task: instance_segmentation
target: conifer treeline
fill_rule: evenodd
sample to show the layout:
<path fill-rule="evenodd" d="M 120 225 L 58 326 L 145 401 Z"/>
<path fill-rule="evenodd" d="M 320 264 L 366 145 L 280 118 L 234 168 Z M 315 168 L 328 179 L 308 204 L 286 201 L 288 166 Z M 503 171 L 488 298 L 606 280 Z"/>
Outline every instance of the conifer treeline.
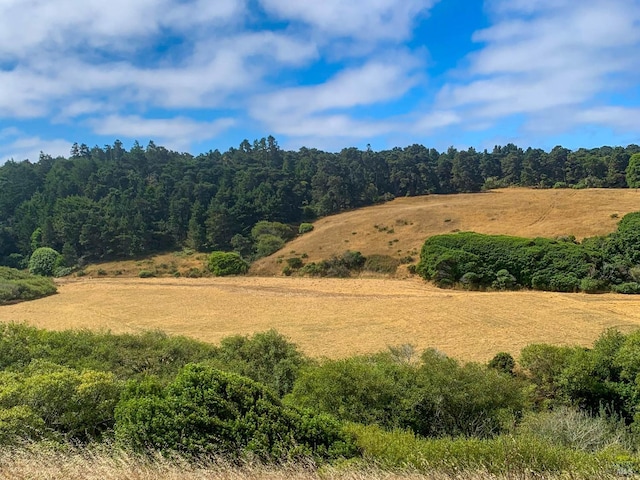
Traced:
<path fill-rule="evenodd" d="M 512 144 L 497 146 L 491 152 L 450 148 L 445 153 L 419 145 L 376 152 L 369 149 L 347 148 L 336 154 L 303 147 L 297 151 L 281 150 L 273 136 L 252 142 L 245 141 L 223 153 L 216 150 L 197 156 L 171 151 L 152 142 L 145 148 L 136 143 L 128 152 L 119 141 L 101 148 L 74 144 L 68 158 L 42 154 L 37 162 L 8 162 L 0 168 L 0 263 L 17 267 L 38 246 L 51 246 L 69 258 L 93 259 L 132 256 L 157 251 L 188 247 L 198 250 L 232 249 L 232 242 L 239 245 L 258 221 L 265 220 L 294 224 L 321 216 L 398 197 L 437 193 L 477 192 L 481 189 L 515 185 L 538 187 L 589 187 L 622 188 L 627 186 L 627 172 L 631 156 L 640 153 L 640 146 L 569 150 L 559 146 L 549 152 L 531 148 L 524 150 Z"/>

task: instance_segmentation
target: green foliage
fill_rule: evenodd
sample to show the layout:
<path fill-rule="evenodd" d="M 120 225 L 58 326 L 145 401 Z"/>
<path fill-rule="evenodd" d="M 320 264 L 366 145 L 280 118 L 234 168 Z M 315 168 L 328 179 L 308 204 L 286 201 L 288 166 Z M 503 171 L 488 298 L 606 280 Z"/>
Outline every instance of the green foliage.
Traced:
<path fill-rule="evenodd" d="M 53 276 L 56 268 L 61 258 L 59 253 L 53 249 L 48 247 L 40 247 L 33 252 L 29 261 L 29 270 L 32 274 L 46 276 Z"/>
<path fill-rule="evenodd" d="M 0 305 L 18 301 L 28 300 L 32 300 L 56 293 L 57 289 L 52 279 L 19 271 L 15 269 L 7 267 L 0 267 Z"/>
<path fill-rule="evenodd" d="M 499 352 L 489 361 L 488 366 L 489 368 L 494 369 L 500 372 L 512 375 L 514 374 L 515 360 L 512 355 L 506 352 Z"/>
<path fill-rule="evenodd" d="M 69 368 L 45 362 L 33 362 L 22 373 L 0 372 L 0 411 L 5 410 L 4 415 L 6 423 L 4 435 L 17 435 L 17 431 L 11 434 L 11 423 L 16 421 L 16 415 L 23 417 L 29 426 L 25 431 L 25 439 L 47 434 L 42 428 L 59 434 L 69 440 L 84 441 L 98 438 L 103 433 L 113 427 L 115 406 L 119 399 L 122 387 L 113 374 L 88 370 L 80 372 Z"/>
<path fill-rule="evenodd" d="M 303 266 L 303 262 L 301 258 L 297 257 L 291 257 L 293 258 L 288 258 L 286 261 L 288 266 L 292 269 L 299 269 Z"/>
<path fill-rule="evenodd" d="M 134 390 L 126 393 L 116 412 L 116 438 L 122 444 L 141 451 L 151 448 L 166 451 L 176 451 L 190 456 L 217 455 L 223 454 L 231 457 L 249 455 L 264 460 L 281 460 L 305 456 L 324 458 L 353 455 L 355 450 L 336 421 L 327 416 L 318 416 L 282 405 L 275 395 L 254 381 L 231 373 L 227 373 L 202 365 L 192 364 L 185 367 L 170 385 L 151 394 Z"/>
<path fill-rule="evenodd" d="M 626 181 L 629 188 L 640 188 L 640 153 L 636 153 L 630 156 L 628 165 L 626 169 Z"/>
<path fill-rule="evenodd" d="M 343 360 L 329 360 L 316 367 L 310 367 L 302 371 L 289 398 L 290 402 L 332 414 L 342 420 L 370 424 L 377 424 L 386 428 L 411 428 L 414 432 L 426 436 L 455 436 L 459 435 L 486 437 L 500 432 L 503 427 L 502 423 L 524 407 L 519 383 L 512 377 L 472 364 L 462 366 L 434 351 L 426 351 L 418 365 L 401 362 L 386 354 L 373 357 L 356 357 Z"/>
<path fill-rule="evenodd" d="M 259 236 L 256 242 L 255 249 L 256 247 L 256 257 L 260 258 L 268 256 L 274 253 L 284 247 L 285 241 L 281 238 L 277 236 L 269 234 L 265 234 Z"/>
<path fill-rule="evenodd" d="M 297 377 L 300 368 L 308 363 L 297 347 L 273 329 L 263 333 L 257 333 L 251 337 L 237 335 L 224 338 L 216 350 L 212 364 L 218 368 L 227 371 L 231 371 L 250 378 L 269 387 L 280 396 L 290 392 Z"/>
<path fill-rule="evenodd" d="M 579 289 L 581 279 L 588 278 L 595 272 L 602 263 L 602 254 L 572 242 L 552 240 L 540 238 L 534 239 L 496 235 L 485 235 L 467 232 L 461 233 L 435 236 L 427 239 L 422 248 L 420 262 L 416 270 L 425 278 L 434 281 L 438 286 L 448 287 L 460 284 L 472 289 L 492 288 L 502 290 L 523 287 L 552 291 L 571 292 Z"/>
<path fill-rule="evenodd" d="M 216 276 L 221 276 L 245 274 L 249 270 L 249 265 L 244 261 L 240 255 L 234 252 L 229 252 L 215 251 L 210 254 L 208 260 L 208 269 Z"/>
<path fill-rule="evenodd" d="M 151 278 L 156 276 L 154 272 L 147 270 L 141 270 L 138 275 L 140 279 L 141 278 Z"/>
<path fill-rule="evenodd" d="M 313 231 L 314 227 L 314 225 L 310 223 L 301 223 L 299 227 L 298 232 L 300 235 Z"/>
<path fill-rule="evenodd" d="M 374 254 L 367 257 L 363 267 L 364 271 L 369 271 L 377 273 L 382 273 L 391 274 L 395 273 L 397 269 L 401 262 L 397 259 L 387 255 Z"/>
<path fill-rule="evenodd" d="M 525 479 L 527 475 L 539 475 L 546 478 L 546 474 L 553 472 L 567 472 L 571 477 L 584 475 L 590 478 L 604 478 L 609 471 L 615 470 L 616 466 L 615 458 L 605 454 L 599 456 L 548 443 L 535 437 L 523 437 L 502 436 L 491 439 L 459 438 L 427 439 L 421 438 L 412 432 L 396 430 L 389 432 L 383 430 L 376 426 L 349 425 L 348 431 L 356 437 L 356 443 L 365 458 L 385 469 L 410 469 L 426 473 L 439 472 L 487 472 L 494 475 L 501 474 Z"/>
<path fill-rule="evenodd" d="M 357 271 L 361 270 L 366 260 L 359 251 L 346 251 L 339 257 L 333 257 L 327 260 L 324 260 L 318 263 L 312 262 L 305 265 L 299 270 L 301 274 L 306 275 L 324 277 L 329 277 L 344 278 L 349 277 L 352 271 Z"/>
<path fill-rule="evenodd" d="M 130 334 L 115 335 L 110 333 L 85 331 L 50 331 L 38 329 L 24 325 L 1 323 L 0 328 L 0 369 L 19 371 L 24 369 L 34 360 L 41 360 L 61 365 L 78 370 L 94 370 L 113 373 L 119 379 L 141 378 L 148 375 L 153 375 L 163 379 L 170 378 L 187 363 L 207 360 L 216 358 L 216 348 L 211 345 L 183 337 L 169 336 L 160 332 L 148 332 L 136 335 Z"/>
<path fill-rule="evenodd" d="M 260 221 L 254 225 L 254 226 L 251 230 L 251 235 L 254 240 L 258 241 L 262 236 L 267 235 L 278 237 L 284 241 L 291 239 L 294 235 L 292 229 L 288 225 L 278 222 Z"/>

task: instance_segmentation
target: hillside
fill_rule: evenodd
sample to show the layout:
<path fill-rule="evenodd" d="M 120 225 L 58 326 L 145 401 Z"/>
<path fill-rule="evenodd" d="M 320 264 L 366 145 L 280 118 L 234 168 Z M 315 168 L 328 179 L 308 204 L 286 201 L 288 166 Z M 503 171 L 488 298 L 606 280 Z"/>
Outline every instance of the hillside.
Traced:
<path fill-rule="evenodd" d="M 338 255 L 349 249 L 360 251 L 363 255 L 384 254 L 399 258 L 410 256 L 417 258 L 424 240 L 433 235 L 461 231 L 470 231 L 489 234 L 503 234 L 528 237 L 551 237 L 574 235 L 577 239 L 610 233 L 625 213 L 640 210 L 640 192 L 632 189 L 562 189 L 542 190 L 519 188 L 491 190 L 478 194 L 436 195 L 400 198 L 387 203 L 327 217 L 315 222 L 313 231 L 295 239 L 278 252 L 255 263 L 250 272 L 255 275 L 278 275 L 282 269 L 282 259 L 307 254 L 306 262 L 317 261 Z"/>

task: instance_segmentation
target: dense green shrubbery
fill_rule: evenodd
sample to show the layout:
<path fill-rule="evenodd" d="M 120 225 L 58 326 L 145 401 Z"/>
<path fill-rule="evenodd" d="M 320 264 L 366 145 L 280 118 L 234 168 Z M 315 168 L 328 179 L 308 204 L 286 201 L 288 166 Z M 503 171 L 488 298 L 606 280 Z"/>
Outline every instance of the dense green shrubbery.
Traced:
<path fill-rule="evenodd" d="M 12 268 L 0 266 L 0 305 L 22 300 L 32 300 L 56 293 L 57 289 L 52 279 L 23 272 Z"/>
<path fill-rule="evenodd" d="M 355 449 L 346 435 L 342 433 L 340 423 L 325 415 L 315 415 L 282 405 L 276 396 L 263 386 L 247 378 L 217 370 L 205 365 L 192 364 L 185 367 L 169 386 L 150 389 L 133 388 L 126 393 L 116 412 L 116 438 L 121 443 L 139 450 L 153 449 L 174 451 L 193 456 L 212 455 L 242 456 L 249 454 L 264 460 L 282 460 L 300 457 L 331 458 L 355 455 Z"/>
<path fill-rule="evenodd" d="M 313 231 L 314 227 L 314 225 L 310 223 L 301 223 L 298 230 L 298 233 L 302 235 L 311 231 Z"/>
<path fill-rule="evenodd" d="M 523 409 L 523 400 L 518 382 L 513 377 L 472 364 L 461 366 L 455 361 L 429 349 L 423 355 L 419 364 L 399 362 L 389 355 L 380 355 L 372 357 L 355 357 L 343 360 L 329 360 L 318 366 L 303 370 L 289 399 L 293 403 L 329 413 L 343 420 L 368 424 L 377 424 L 386 428 L 408 428 L 421 435 L 428 436 L 457 435 L 487 437 L 499 433 L 503 427 L 502 423 Z"/>
<path fill-rule="evenodd" d="M 588 238 L 578 245 L 572 237 L 554 240 L 541 238 L 531 239 L 499 235 L 486 235 L 469 232 L 435 236 L 426 240 L 422 248 L 420 262 L 416 270 L 426 279 L 432 280 L 440 287 L 460 286 L 467 289 L 478 290 L 488 289 L 507 290 L 525 287 L 545 291 L 599 293 L 611 290 L 622 293 L 640 293 L 640 211 L 626 215 L 620 222 L 617 231 L 606 237 Z"/>
<path fill-rule="evenodd" d="M 244 274 L 248 271 L 249 267 L 248 263 L 244 261 L 238 253 L 234 252 L 228 252 L 216 251 L 209 254 L 208 265 L 209 270 L 216 276 L 239 275 Z"/>
<path fill-rule="evenodd" d="M 296 346 L 275 330 L 271 330 L 263 333 L 257 333 L 251 337 L 239 336 L 232 336 L 224 338 L 215 352 L 214 359 L 209 363 L 223 370 L 231 371 L 250 378 L 269 387 L 280 396 L 290 392 L 297 377 L 300 368 L 309 362 L 298 350 Z"/>
<path fill-rule="evenodd" d="M 29 261 L 29 270 L 32 274 L 46 276 L 53 276 L 56 269 L 59 265 L 61 258 L 60 254 L 54 249 L 47 247 L 39 247 L 32 254 Z"/>
<path fill-rule="evenodd" d="M 374 254 L 367 257 L 363 267 L 364 270 L 377 273 L 382 273 L 391 274 L 395 273 L 397 269 L 401 262 L 397 259 L 393 257 L 386 255 Z"/>
<path fill-rule="evenodd" d="M 360 252 L 347 250 L 339 257 L 335 256 L 330 259 L 316 263 L 312 262 L 305 265 L 299 270 L 300 274 L 321 277 L 330 277 L 345 278 L 350 276 L 352 271 L 360 271 L 364 266 L 366 259 Z"/>
<path fill-rule="evenodd" d="M 466 232 L 456 234 L 435 236 L 428 239 L 423 246 L 418 272 L 427 279 L 434 280 L 439 286 L 451 286 L 459 283 L 468 288 L 475 289 L 491 288 L 500 290 L 522 287 L 565 292 L 577 291 L 580 285 L 580 280 L 592 276 L 602 263 L 602 254 L 571 242 L 539 238 L 531 239 L 498 235 L 486 235 Z"/>

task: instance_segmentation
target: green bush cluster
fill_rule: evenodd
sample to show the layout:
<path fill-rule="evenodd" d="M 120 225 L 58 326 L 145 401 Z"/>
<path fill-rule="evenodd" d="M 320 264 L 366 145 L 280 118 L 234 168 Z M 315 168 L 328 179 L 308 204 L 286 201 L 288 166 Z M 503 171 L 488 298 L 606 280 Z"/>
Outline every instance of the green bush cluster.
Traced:
<path fill-rule="evenodd" d="M 190 456 L 221 455 L 234 457 L 250 455 L 263 460 L 284 460 L 299 457 L 331 458 L 354 456 L 355 449 L 337 421 L 325 415 L 316 415 L 283 405 L 277 397 L 262 385 L 247 378 L 221 371 L 205 365 L 192 364 L 186 366 L 168 386 L 147 389 L 135 387 L 126 392 L 116 412 L 116 438 L 120 443 L 141 451 L 148 449 L 179 452 Z"/>
<path fill-rule="evenodd" d="M 423 246 L 418 271 L 424 278 L 432 280 L 439 286 L 451 286 L 459 284 L 469 289 L 482 289 L 491 288 L 501 290 L 521 287 L 564 292 L 573 292 L 579 289 L 581 280 L 589 277 L 603 262 L 602 254 L 571 242 L 539 238 L 531 239 L 498 235 L 486 235 L 468 232 L 435 236 L 428 239 Z"/>
<path fill-rule="evenodd" d="M 434 281 L 439 287 L 459 287 L 472 290 L 510 290 L 520 288 L 529 288 L 546 291 L 599 293 L 611 290 L 627 294 L 640 293 L 640 212 L 627 214 L 619 223 L 617 231 L 606 237 L 588 238 L 578 245 L 573 237 L 554 239 L 537 238 L 533 239 L 500 235 L 486 235 L 469 232 L 434 236 L 425 241 L 416 271 L 426 279 Z"/>
<path fill-rule="evenodd" d="M 366 271 L 377 273 L 391 274 L 395 273 L 401 261 L 388 255 L 374 254 L 367 256 L 363 268 Z"/>
<path fill-rule="evenodd" d="M 7 267 L 0 267 L 0 305 L 18 301 L 32 300 L 56 293 L 57 289 L 51 278 L 31 274 Z"/>
<path fill-rule="evenodd" d="M 208 258 L 208 269 L 216 276 L 240 275 L 246 273 L 249 268 L 249 264 L 243 260 L 239 254 L 235 252 L 231 252 L 213 251 Z"/>
<path fill-rule="evenodd" d="M 340 256 L 335 256 L 327 260 L 323 260 L 317 263 L 312 262 L 305 265 L 299 270 L 300 274 L 321 277 L 328 277 L 345 278 L 350 276 L 352 271 L 360 271 L 364 266 L 366 259 L 360 252 L 347 250 Z"/>
<path fill-rule="evenodd" d="M 56 269 L 60 265 L 61 259 L 61 255 L 54 249 L 47 247 L 40 247 L 33 252 L 29 260 L 29 270 L 33 275 L 53 276 Z"/>
<path fill-rule="evenodd" d="M 417 364 L 400 362 L 391 355 L 380 355 L 372 357 L 355 357 L 343 360 L 330 360 L 302 371 L 289 398 L 293 403 L 331 414 L 342 420 L 367 424 L 375 424 L 388 428 L 410 429 L 417 434 L 434 437 L 450 435 L 489 437 L 499 433 L 503 427 L 502 421 L 511 417 L 523 409 L 524 403 L 517 380 L 512 377 L 474 364 L 460 365 L 455 361 L 433 350 L 426 350 Z"/>
<path fill-rule="evenodd" d="M 301 223 L 299 227 L 298 232 L 301 235 L 310 232 L 314 230 L 314 225 L 310 223 Z"/>

